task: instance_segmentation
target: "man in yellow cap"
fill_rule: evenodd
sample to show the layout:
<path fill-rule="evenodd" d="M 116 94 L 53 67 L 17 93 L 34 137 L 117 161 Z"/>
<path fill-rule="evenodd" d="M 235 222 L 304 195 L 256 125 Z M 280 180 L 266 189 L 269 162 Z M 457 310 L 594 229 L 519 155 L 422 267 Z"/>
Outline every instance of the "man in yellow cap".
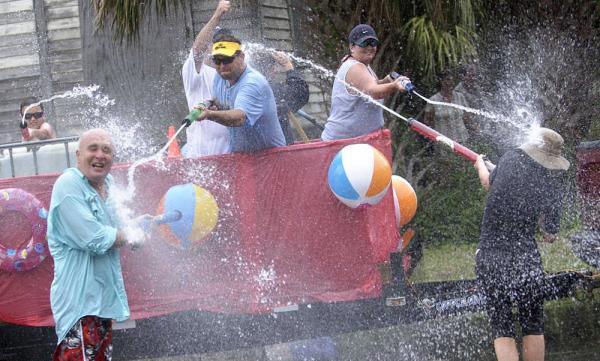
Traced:
<path fill-rule="evenodd" d="M 251 152 L 267 148 L 287 145 L 278 119 L 275 100 L 272 90 L 264 76 L 246 65 L 244 52 L 241 47 L 241 41 L 226 31 L 214 35 L 211 55 L 217 74 L 214 81 L 212 91 L 215 100 L 207 100 L 212 106 L 202 109 L 204 110 L 198 121 L 209 119 L 228 127 L 230 134 L 230 152 Z"/>
<path fill-rule="evenodd" d="M 498 165 L 490 174 L 480 155 L 475 165 L 482 184 L 489 192 L 482 223 L 480 240 L 476 256 L 476 273 L 483 293 L 486 297 L 486 308 L 492 325 L 496 355 L 499 361 L 519 361 L 519 356 L 515 342 L 516 335 L 512 310 L 515 305 L 518 313 L 523 343 L 523 361 L 543 361 L 545 352 L 543 314 L 544 294 L 544 274 L 535 236 L 539 227 L 545 241 L 552 241 L 559 230 L 562 210 L 562 201 L 565 190 L 565 176 L 570 164 L 561 154 L 564 139 L 556 132 L 546 128 L 539 128 L 531 134 L 529 140 L 519 148 L 505 153 L 499 161 Z"/>

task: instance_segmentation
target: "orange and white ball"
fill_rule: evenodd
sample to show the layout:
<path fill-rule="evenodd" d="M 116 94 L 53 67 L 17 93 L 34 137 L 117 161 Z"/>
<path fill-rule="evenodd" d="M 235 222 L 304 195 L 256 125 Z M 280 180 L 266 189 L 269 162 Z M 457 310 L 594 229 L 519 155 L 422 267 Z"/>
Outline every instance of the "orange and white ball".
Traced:
<path fill-rule="evenodd" d="M 370 145 L 366 144 L 354 144 L 343 147 L 335 156 L 330 165 L 328 173 L 328 180 L 329 186 L 334 195 L 343 203 L 349 207 L 354 208 L 364 206 L 375 205 L 384 197 L 389 187 L 391 180 L 391 168 L 389 162 L 381 152 Z"/>
<path fill-rule="evenodd" d="M 401 177 L 393 174 L 392 179 L 392 184 L 394 203 L 397 226 L 401 227 L 409 223 L 415 215 L 417 209 L 418 203 L 416 194 L 413 188 L 408 181 Z"/>

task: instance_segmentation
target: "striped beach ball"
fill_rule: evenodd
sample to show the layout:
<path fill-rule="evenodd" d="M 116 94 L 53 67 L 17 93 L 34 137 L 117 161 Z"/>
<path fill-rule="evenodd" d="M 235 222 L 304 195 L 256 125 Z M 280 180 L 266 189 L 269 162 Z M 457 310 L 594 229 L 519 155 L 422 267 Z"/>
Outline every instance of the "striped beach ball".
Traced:
<path fill-rule="evenodd" d="M 363 207 L 377 204 L 385 195 L 391 181 L 391 167 L 385 156 L 381 152 L 370 145 L 366 144 L 354 144 L 343 147 L 335 156 L 330 165 L 328 173 L 328 183 L 331 190 L 336 197 L 347 206 L 352 208 Z"/>
<path fill-rule="evenodd" d="M 177 211 L 181 213 L 181 218 L 177 221 L 164 224 L 159 226 L 159 230 L 168 243 L 180 249 L 187 249 L 194 245 L 201 244 L 213 230 L 217 223 L 219 210 L 216 200 L 207 190 L 192 183 L 177 185 L 170 188 L 161 200 L 156 213 L 161 214 Z"/>
<path fill-rule="evenodd" d="M 411 221 L 415 214 L 418 205 L 416 193 L 410 183 L 400 176 L 394 175 L 392 177 L 392 185 L 396 220 L 398 227 L 402 227 Z"/>

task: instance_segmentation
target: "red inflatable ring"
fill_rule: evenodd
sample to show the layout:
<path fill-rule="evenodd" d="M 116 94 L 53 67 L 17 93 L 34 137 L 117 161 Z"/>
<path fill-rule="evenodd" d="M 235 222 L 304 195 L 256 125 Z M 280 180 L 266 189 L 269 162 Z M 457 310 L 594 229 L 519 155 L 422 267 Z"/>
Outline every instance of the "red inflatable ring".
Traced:
<path fill-rule="evenodd" d="M 32 237 L 24 248 L 8 248 L 0 244 L 0 270 L 9 271 L 27 271 L 33 269 L 43 261 L 49 254 L 46 236 L 47 220 L 48 213 L 41 202 L 33 195 L 21 189 L 15 188 L 10 188 L 6 189 L 0 189 L 0 215 L 7 211 L 15 211 L 21 213 L 31 222 L 32 232 Z"/>

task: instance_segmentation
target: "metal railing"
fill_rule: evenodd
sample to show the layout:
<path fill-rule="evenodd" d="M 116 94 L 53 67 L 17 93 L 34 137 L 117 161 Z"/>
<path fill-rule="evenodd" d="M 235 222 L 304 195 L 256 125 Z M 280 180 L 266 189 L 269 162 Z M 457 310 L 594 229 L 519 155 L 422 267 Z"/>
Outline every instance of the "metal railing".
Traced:
<path fill-rule="evenodd" d="M 77 141 L 80 136 L 69 136 L 71 137 L 66 137 L 30 142 L 21 142 L 4 144 L 0 144 L 0 159 L 5 151 L 3 150 L 8 150 L 8 156 L 10 160 L 11 173 L 11 177 L 15 177 L 15 167 L 13 150 L 16 148 L 22 148 L 26 147 L 32 154 L 33 158 L 35 175 L 39 174 L 38 160 L 37 153 L 42 145 L 58 144 L 63 143 L 65 148 L 65 155 L 67 164 L 67 168 L 71 166 L 71 161 L 69 155 L 69 142 Z"/>

